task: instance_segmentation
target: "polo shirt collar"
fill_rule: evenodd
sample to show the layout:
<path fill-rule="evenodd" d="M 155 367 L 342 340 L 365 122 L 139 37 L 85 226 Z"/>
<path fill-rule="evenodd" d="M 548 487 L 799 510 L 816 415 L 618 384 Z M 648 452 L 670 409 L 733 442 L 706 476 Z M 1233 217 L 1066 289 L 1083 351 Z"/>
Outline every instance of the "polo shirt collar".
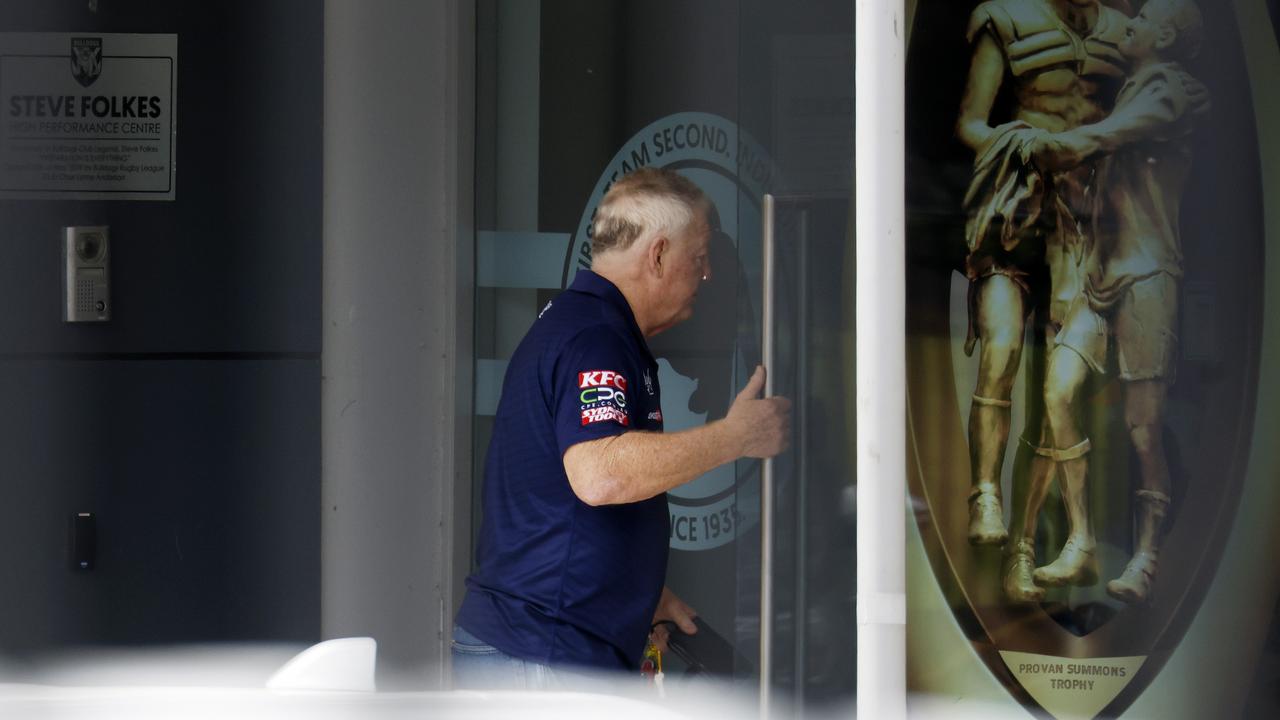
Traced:
<path fill-rule="evenodd" d="M 568 289 L 601 298 L 616 309 L 619 313 L 623 317 L 639 343 L 651 360 L 653 359 L 644 335 L 638 326 L 633 310 L 620 290 L 609 280 L 587 269 L 580 269 Z"/>

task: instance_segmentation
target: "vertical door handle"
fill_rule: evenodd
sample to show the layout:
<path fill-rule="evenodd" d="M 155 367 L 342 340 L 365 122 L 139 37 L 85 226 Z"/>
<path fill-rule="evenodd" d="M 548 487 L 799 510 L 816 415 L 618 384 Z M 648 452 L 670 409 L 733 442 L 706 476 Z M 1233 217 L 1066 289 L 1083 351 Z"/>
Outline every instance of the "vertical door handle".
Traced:
<path fill-rule="evenodd" d="M 774 458 L 767 458 L 762 461 L 761 478 L 761 583 L 760 606 L 760 688 L 759 697 L 761 718 L 769 717 L 772 674 L 773 606 L 773 589 L 772 582 L 774 559 Z M 762 361 L 767 373 L 764 396 L 773 395 L 775 363 L 774 351 L 775 291 L 775 197 L 766 193 L 762 199 L 762 250 L 763 262 L 762 329 Z"/>

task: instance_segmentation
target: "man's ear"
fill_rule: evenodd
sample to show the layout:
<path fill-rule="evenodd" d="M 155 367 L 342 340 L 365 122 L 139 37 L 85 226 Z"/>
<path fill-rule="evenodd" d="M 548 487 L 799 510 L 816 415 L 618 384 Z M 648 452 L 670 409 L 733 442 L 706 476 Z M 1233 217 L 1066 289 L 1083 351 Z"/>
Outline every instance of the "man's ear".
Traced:
<path fill-rule="evenodd" d="M 646 260 L 647 268 L 658 278 L 662 278 L 665 271 L 665 262 L 668 258 L 668 252 L 670 248 L 670 242 L 666 236 L 658 236 L 651 241 L 646 249 Z"/>
<path fill-rule="evenodd" d="M 1167 21 L 1160 24 L 1155 40 L 1154 46 L 1156 50 L 1163 51 L 1173 46 L 1177 40 L 1177 31 L 1172 22 Z"/>

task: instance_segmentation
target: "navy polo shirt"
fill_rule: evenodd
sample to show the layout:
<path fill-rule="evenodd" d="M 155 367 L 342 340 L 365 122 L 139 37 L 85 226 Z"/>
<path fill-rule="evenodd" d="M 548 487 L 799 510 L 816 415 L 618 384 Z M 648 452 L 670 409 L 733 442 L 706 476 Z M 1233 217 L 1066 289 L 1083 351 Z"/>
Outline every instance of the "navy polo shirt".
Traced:
<path fill-rule="evenodd" d="M 468 591 L 457 618 L 459 626 L 511 656 L 551 665 L 619 669 L 638 666 L 666 572 L 669 525 L 666 494 L 632 504 L 591 507 L 578 499 L 570 487 L 561 459 L 570 446 L 635 430 L 662 431 L 657 365 L 623 295 L 611 282 L 585 269 L 543 310 L 512 356 L 504 381 L 486 462 L 482 504 L 484 514 L 477 550 L 477 571 L 467 579 Z"/>

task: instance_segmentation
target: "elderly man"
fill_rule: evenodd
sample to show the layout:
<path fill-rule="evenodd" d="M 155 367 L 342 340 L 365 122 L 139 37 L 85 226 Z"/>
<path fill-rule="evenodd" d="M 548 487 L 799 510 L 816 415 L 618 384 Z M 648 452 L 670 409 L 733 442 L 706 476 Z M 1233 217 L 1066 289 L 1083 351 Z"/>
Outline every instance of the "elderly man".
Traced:
<path fill-rule="evenodd" d="M 664 587 L 669 533 L 666 491 L 740 457 L 770 457 L 784 450 L 789 438 L 789 402 L 781 398 L 760 398 L 765 372 L 759 367 L 722 420 L 681 432 L 663 433 L 657 365 L 646 339 L 689 318 L 701 283 L 708 280 L 709 201 L 696 185 L 672 171 L 644 167 L 618 180 L 604 197 L 592 225 L 593 269 L 579 272 L 572 286 L 545 307 L 513 355 L 505 378 L 486 466 L 478 565 L 455 623 L 453 652 L 456 688 L 561 688 L 574 685 L 581 672 L 637 669 L 654 620 L 673 620 L 684 632 L 695 632 L 694 611 Z"/>

